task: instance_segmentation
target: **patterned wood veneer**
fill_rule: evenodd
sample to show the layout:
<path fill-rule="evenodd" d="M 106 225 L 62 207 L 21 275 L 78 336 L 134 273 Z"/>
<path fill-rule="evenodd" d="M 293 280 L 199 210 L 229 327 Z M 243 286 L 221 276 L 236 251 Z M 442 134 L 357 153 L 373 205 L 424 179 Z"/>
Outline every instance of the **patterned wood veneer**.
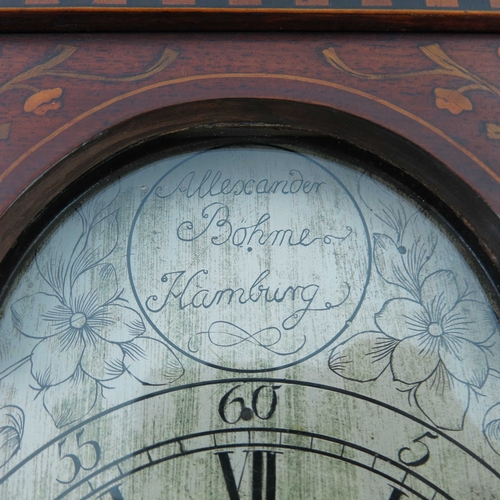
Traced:
<path fill-rule="evenodd" d="M 414 10 L 433 11 L 437 10 L 486 12 L 500 9 L 500 0 L 0 0 L 0 8 L 25 7 L 59 7 L 63 8 L 72 7 L 85 7 L 120 6 L 144 8 L 144 7 L 213 8 L 280 9 L 318 9 L 335 11 L 348 9 L 367 10 L 375 9 L 380 10 Z"/>

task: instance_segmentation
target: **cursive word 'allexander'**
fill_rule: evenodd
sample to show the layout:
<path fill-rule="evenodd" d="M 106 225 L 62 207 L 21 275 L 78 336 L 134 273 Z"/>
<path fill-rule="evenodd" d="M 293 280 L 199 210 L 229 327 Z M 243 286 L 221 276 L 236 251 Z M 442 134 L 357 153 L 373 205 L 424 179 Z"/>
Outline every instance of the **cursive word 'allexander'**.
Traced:
<path fill-rule="evenodd" d="M 273 290 L 264 284 L 271 272 L 267 269 L 260 273 L 248 290 L 241 287 L 212 290 L 201 286 L 199 282 L 208 277 L 209 271 L 205 269 L 200 269 L 190 276 L 186 276 L 186 270 L 165 273 L 160 280 L 168 286 L 164 300 L 160 302 L 157 295 L 152 295 L 147 298 L 145 305 L 149 311 L 157 313 L 164 309 L 167 305 L 174 304 L 181 310 L 191 307 L 196 309 L 201 308 L 207 309 L 215 306 L 222 305 L 256 303 L 260 302 L 271 303 L 280 303 L 286 300 L 299 301 L 305 305 L 297 309 L 284 319 L 281 326 L 286 330 L 290 330 L 296 327 L 308 312 L 315 311 L 326 311 L 339 306 L 346 300 L 350 292 L 349 286 L 346 295 L 341 303 L 334 305 L 326 301 L 321 308 L 313 308 L 312 305 L 320 287 L 315 284 L 289 286 L 281 291 L 279 287 Z"/>
<path fill-rule="evenodd" d="M 166 194 L 162 194 L 163 189 L 160 185 L 155 192 L 156 196 L 160 198 L 166 198 L 177 192 L 183 193 L 188 198 L 195 196 L 202 198 L 208 196 L 229 195 L 237 196 L 241 195 L 264 194 L 275 194 L 280 193 L 286 195 L 302 192 L 306 194 L 317 194 L 324 182 L 309 181 L 305 180 L 300 170 L 294 169 L 290 170 L 289 175 L 290 179 L 271 180 L 266 178 L 260 179 L 238 179 L 234 180 L 230 177 L 221 180 L 222 176 L 222 171 L 213 172 L 209 168 L 200 180 L 195 171 L 189 172 L 184 177 L 172 191 Z"/>

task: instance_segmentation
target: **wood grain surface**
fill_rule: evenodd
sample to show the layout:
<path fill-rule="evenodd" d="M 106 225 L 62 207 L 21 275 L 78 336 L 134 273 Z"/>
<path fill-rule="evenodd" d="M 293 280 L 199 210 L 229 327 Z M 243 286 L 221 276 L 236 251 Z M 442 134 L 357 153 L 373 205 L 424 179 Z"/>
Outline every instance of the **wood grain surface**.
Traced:
<path fill-rule="evenodd" d="M 449 209 L 451 214 L 466 227 L 473 227 L 472 235 L 493 266 L 497 266 L 500 244 L 500 168 L 498 164 L 500 133 L 499 37 L 490 35 L 307 34 L 173 34 L 83 35 L 30 35 L 4 36 L 2 40 L 2 83 L 0 87 L 0 228 L 2 235 L 2 258 L 22 232 L 49 202 L 88 171 L 134 144 L 160 136 L 225 136 L 237 126 L 247 134 L 263 134 L 262 123 L 275 133 L 345 140 L 384 159 L 416 180 Z"/>
<path fill-rule="evenodd" d="M 47 3 L 15 4 L 0 5 L 0 33 L 26 33 L 123 32 L 165 32 L 234 31 L 236 26 L 239 32 L 280 31 L 339 31 L 446 32 L 486 32 L 497 33 L 500 28 L 500 4 L 480 2 L 476 4 L 469 2 L 465 8 L 461 3 L 455 6 L 415 4 L 406 0 L 388 6 L 377 0 L 379 5 L 360 5 L 355 9 L 352 2 L 343 4 L 341 8 L 333 8 L 317 5 L 309 7 L 297 6 L 293 8 L 269 8 L 258 6 L 197 7 L 190 4 L 183 4 L 177 7 L 153 1 L 137 0 L 137 6 L 122 0 L 110 0 L 105 4 L 98 0 L 94 4 L 61 2 L 57 0 L 43 0 Z"/>

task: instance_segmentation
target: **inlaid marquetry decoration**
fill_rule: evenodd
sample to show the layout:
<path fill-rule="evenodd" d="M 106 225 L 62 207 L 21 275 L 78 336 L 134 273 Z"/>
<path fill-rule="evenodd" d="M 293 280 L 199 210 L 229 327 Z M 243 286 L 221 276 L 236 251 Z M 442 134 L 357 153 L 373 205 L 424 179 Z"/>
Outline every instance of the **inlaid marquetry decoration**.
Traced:
<path fill-rule="evenodd" d="M 457 88 L 437 87 L 433 88 L 435 106 L 439 109 L 445 110 L 454 115 L 473 110 L 473 103 L 467 95 L 474 91 L 480 91 L 487 92 L 500 99 L 500 88 L 462 66 L 444 52 L 439 44 L 434 44 L 419 47 L 423 54 L 438 66 L 433 69 L 394 73 L 368 73 L 356 71 L 339 56 L 334 46 L 322 51 L 324 57 L 332 67 L 358 79 L 379 80 L 408 79 L 418 77 L 440 75 L 464 80 L 468 83 Z M 488 123 L 486 127 L 487 136 L 491 139 L 498 139 L 498 132 L 499 124 Z M 500 57 L 500 48 L 497 53 Z"/>
<path fill-rule="evenodd" d="M 186 8 L 199 9 L 207 8 L 230 9 L 240 8 L 245 9 L 254 9 L 299 10 L 316 9 L 336 11 L 349 10 L 395 10 L 408 11 L 412 10 L 431 11 L 439 10 L 450 11 L 457 11 L 486 12 L 500 9 L 500 0 L 145 0 L 3 0 L 0 7 L 23 7 L 27 8 L 40 7 L 64 8 L 71 7 L 141 7 Z"/>
<path fill-rule="evenodd" d="M 168 48 L 163 49 L 157 58 L 142 72 L 134 74 L 121 76 L 110 76 L 94 74 L 84 72 L 63 70 L 57 67 L 67 60 L 77 51 L 78 47 L 69 45 L 57 45 L 52 54 L 41 62 L 24 71 L 0 86 L 0 94 L 8 91 L 17 90 L 25 91 L 28 96 L 25 101 L 23 108 L 24 112 L 41 116 L 50 111 L 56 111 L 63 107 L 63 88 L 59 87 L 51 88 L 41 88 L 32 84 L 32 80 L 46 76 L 59 77 L 62 81 L 69 79 L 75 79 L 106 82 L 131 82 L 143 80 L 161 71 L 170 65 L 178 56 L 177 52 Z M 4 125 L 0 125 L 0 139 L 8 137 L 9 128 Z"/>
<path fill-rule="evenodd" d="M 0 421 L 0 494 L 1 498 L 143 499 L 185 498 L 274 500 L 296 498 L 374 500 L 495 498 L 500 486 L 500 335 L 497 297 L 468 249 L 432 209 L 361 167 L 287 148 L 247 145 L 192 152 L 133 164 L 94 187 L 57 216 L 29 252 L 10 281 L 0 309 L 1 394 Z M 331 48 L 326 54 L 346 70 Z M 437 59 L 437 47 L 424 48 Z"/>

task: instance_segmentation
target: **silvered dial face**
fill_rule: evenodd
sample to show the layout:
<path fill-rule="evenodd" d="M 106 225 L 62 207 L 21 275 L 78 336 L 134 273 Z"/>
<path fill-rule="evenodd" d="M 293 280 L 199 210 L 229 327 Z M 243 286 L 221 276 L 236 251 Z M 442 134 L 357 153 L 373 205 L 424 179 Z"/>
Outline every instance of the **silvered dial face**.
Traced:
<path fill-rule="evenodd" d="M 499 498 L 500 484 L 500 334 L 494 302 L 470 266 L 470 259 L 448 229 L 423 207 L 363 170 L 330 160 L 272 147 L 236 147 L 211 150 L 165 159 L 133 170 L 86 195 L 53 222 L 11 281 L 0 312 L 0 496 L 4 498 L 139 499 L 192 498 L 272 500 L 302 498 L 366 500 Z"/>

